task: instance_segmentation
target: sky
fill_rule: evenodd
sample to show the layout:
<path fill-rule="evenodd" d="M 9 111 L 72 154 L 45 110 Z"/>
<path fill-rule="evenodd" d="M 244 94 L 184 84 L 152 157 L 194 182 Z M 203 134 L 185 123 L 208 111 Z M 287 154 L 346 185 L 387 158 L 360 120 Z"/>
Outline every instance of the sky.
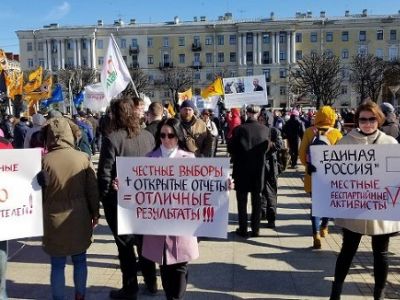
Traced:
<path fill-rule="evenodd" d="M 0 11 L 0 19 L 2 23 L 0 27 L 0 48 L 8 52 L 19 53 L 18 39 L 15 32 L 17 30 L 39 29 L 51 23 L 57 23 L 61 26 L 67 26 L 92 25 L 96 24 L 98 19 L 102 19 L 105 24 L 112 24 L 114 20 L 121 19 L 128 23 L 130 19 L 136 19 L 137 23 L 151 23 L 172 21 L 176 15 L 182 21 L 192 21 L 194 17 L 206 16 L 208 20 L 215 20 L 226 12 L 232 13 L 235 20 L 262 18 L 268 18 L 273 10 L 276 18 L 294 17 L 297 11 L 303 12 L 312 11 L 314 16 L 319 16 L 320 11 L 326 11 L 327 16 L 343 16 L 345 11 L 349 10 L 351 14 L 361 13 L 362 9 L 367 9 L 369 14 L 397 14 L 400 9 L 400 0 L 394 0 L 144 0 L 42 0 L 34 1 L 20 0 L 8 1 L 2 0 L 3 4 Z"/>

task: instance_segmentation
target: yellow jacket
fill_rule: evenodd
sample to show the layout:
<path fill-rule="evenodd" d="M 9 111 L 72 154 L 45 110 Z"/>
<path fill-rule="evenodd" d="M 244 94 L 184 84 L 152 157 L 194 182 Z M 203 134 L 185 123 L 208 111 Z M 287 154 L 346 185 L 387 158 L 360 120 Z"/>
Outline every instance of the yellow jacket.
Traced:
<path fill-rule="evenodd" d="M 304 180 L 304 189 L 307 193 L 311 193 L 311 177 L 312 176 L 308 175 L 306 158 L 308 149 L 314 137 L 314 132 L 313 127 L 320 128 L 329 128 L 334 126 L 336 118 L 336 114 L 334 110 L 329 106 L 322 106 L 316 114 L 314 124 L 312 127 L 306 129 L 301 142 L 299 152 L 299 157 L 302 163 L 306 168 Z M 336 144 L 342 137 L 341 133 L 337 128 L 333 128 L 327 133 L 327 137 L 332 145 Z"/>

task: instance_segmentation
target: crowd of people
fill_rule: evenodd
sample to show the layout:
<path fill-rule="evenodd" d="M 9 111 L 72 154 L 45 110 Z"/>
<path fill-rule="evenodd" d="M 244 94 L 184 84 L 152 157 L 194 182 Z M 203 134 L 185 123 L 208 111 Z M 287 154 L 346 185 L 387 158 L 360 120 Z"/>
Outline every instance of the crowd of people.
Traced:
<path fill-rule="evenodd" d="M 199 257 L 197 237 L 182 236 L 118 235 L 117 192 L 119 185 L 116 167 L 116 156 L 166 158 L 184 157 L 191 159 L 216 156 L 218 143 L 226 144 L 232 165 L 232 176 L 236 193 L 239 226 L 235 232 L 241 238 L 258 237 L 262 226 L 274 230 L 276 226 L 278 201 L 278 177 L 288 166 L 296 170 L 299 159 L 306 166 L 304 190 L 311 195 L 312 166 L 307 159 L 308 149 L 317 133 L 326 135 L 330 145 L 341 144 L 394 144 L 399 140 L 399 125 L 392 105 L 384 103 L 380 106 L 368 100 L 355 109 L 339 112 L 328 106 L 321 107 L 318 111 L 294 108 L 287 111 L 271 110 L 250 104 L 245 109 L 235 108 L 220 110 L 216 116 L 211 108 L 199 112 L 192 100 L 182 102 L 177 116 L 172 117 L 161 103 L 153 102 L 145 112 L 143 99 L 128 96 L 112 101 L 106 113 L 100 116 L 88 110 L 69 117 L 56 110 L 52 110 L 46 115 L 36 113 L 30 119 L 23 117 L 3 116 L 0 125 L 0 149 L 42 148 L 42 170 L 37 179 L 43 190 L 43 203 L 44 225 L 43 249 L 50 256 L 52 299 L 64 299 L 65 276 L 64 271 L 66 258 L 71 255 L 74 267 L 75 300 L 85 299 L 87 274 L 86 252 L 92 241 L 93 228 L 98 224 L 100 204 L 104 210 L 105 218 L 112 232 L 117 249 L 122 278 L 122 288 L 110 291 L 109 297 L 113 299 L 136 299 L 139 288 L 137 276 L 138 268 L 142 272 L 146 289 L 152 294 L 157 293 L 158 287 L 155 264 L 159 265 L 162 285 L 167 299 L 184 299 L 188 277 L 188 262 Z M 331 299 L 339 299 L 344 282 L 362 235 L 371 235 L 374 257 L 375 299 L 383 299 L 388 268 L 388 247 L 390 237 L 400 230 L 400 222 L 337 219 L 336 224 L 343 228 L 343 245 L 336 264 L 334 281 L 332 286 Z M 321 239 L 329 234 L 328 228 L 329 218 L 316 216 L 311 213 L 312 248 L 321 249 Z M 0 299 L 6 299 L 5 274 L 7 255 L 5 242 L 0 242 Z M 97 175 L 90 159 L 96 152 L 100 152 Z M 251 201 L 250 233 L 248 229 L 248 193 Z"/>

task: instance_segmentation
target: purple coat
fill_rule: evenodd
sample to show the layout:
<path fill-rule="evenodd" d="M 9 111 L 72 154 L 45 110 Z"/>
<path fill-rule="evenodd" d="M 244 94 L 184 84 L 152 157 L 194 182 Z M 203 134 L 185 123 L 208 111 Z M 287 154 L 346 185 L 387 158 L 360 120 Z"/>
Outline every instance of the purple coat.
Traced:
<path fill-rule="evenodd" d="M 168 265 L 191 261 L 199 257 L 197 238 L 192 236 L 169 236 L 147 235 L 143 235 L 143 244 L 142 255 L 146 258 L 157 263 Z M 193 153 L 187 152 L 179 149 L 175 157 L 180 158 L 184 157 L 193 158 L 195 157 Z M 161 157 L 161 151 L 159 148 L 145 155 L 149 157 Z M 164 261 L 164 247 L 165 249 L 165 253 L 166 261 Z"/>

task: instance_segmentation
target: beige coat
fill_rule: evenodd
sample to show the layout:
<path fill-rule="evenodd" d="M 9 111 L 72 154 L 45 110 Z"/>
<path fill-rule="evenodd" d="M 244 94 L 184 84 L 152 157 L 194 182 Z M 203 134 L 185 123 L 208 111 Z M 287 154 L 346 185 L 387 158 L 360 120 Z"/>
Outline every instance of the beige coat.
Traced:
<path fill-rule="evenodd" d="M 400 231 L 400 222 L 391 221 L 371 220 L 345 219 L 336 219 L 335 222 L 336 225 L 361 234 L 372 235 L 388 234 Z M 359 144 L 364 145 L 373 144 L 373 143 L 380 132 L 380 136 L 376 142 L 376 144 L 397 144 L 397 140 L 378 130 L 374 135 L 369 136 L 365 136 L 358 132 L 358 129 L 354 129 L 341 139 L 338 143 L 338 145 L 343 144 Z"/>
<path fill-rule="evenodd" d="M 87 154 L 74 149 L 74 139 L 72 131 L 67 119 L 60 117 L 50 119 L 44 129 L 45 140 L 49 153 L 43 157 L 43 170 L 47 172 L 50 178 L 47 186 L 43 190 L 43 201 L 44 227 L 43 246 L 45 251 L 52 256 L 68 256 L 85 252 L 92 242 L 92 218 L 99 218 L 99 202 L 97 182 L 94 169 Z"/>

